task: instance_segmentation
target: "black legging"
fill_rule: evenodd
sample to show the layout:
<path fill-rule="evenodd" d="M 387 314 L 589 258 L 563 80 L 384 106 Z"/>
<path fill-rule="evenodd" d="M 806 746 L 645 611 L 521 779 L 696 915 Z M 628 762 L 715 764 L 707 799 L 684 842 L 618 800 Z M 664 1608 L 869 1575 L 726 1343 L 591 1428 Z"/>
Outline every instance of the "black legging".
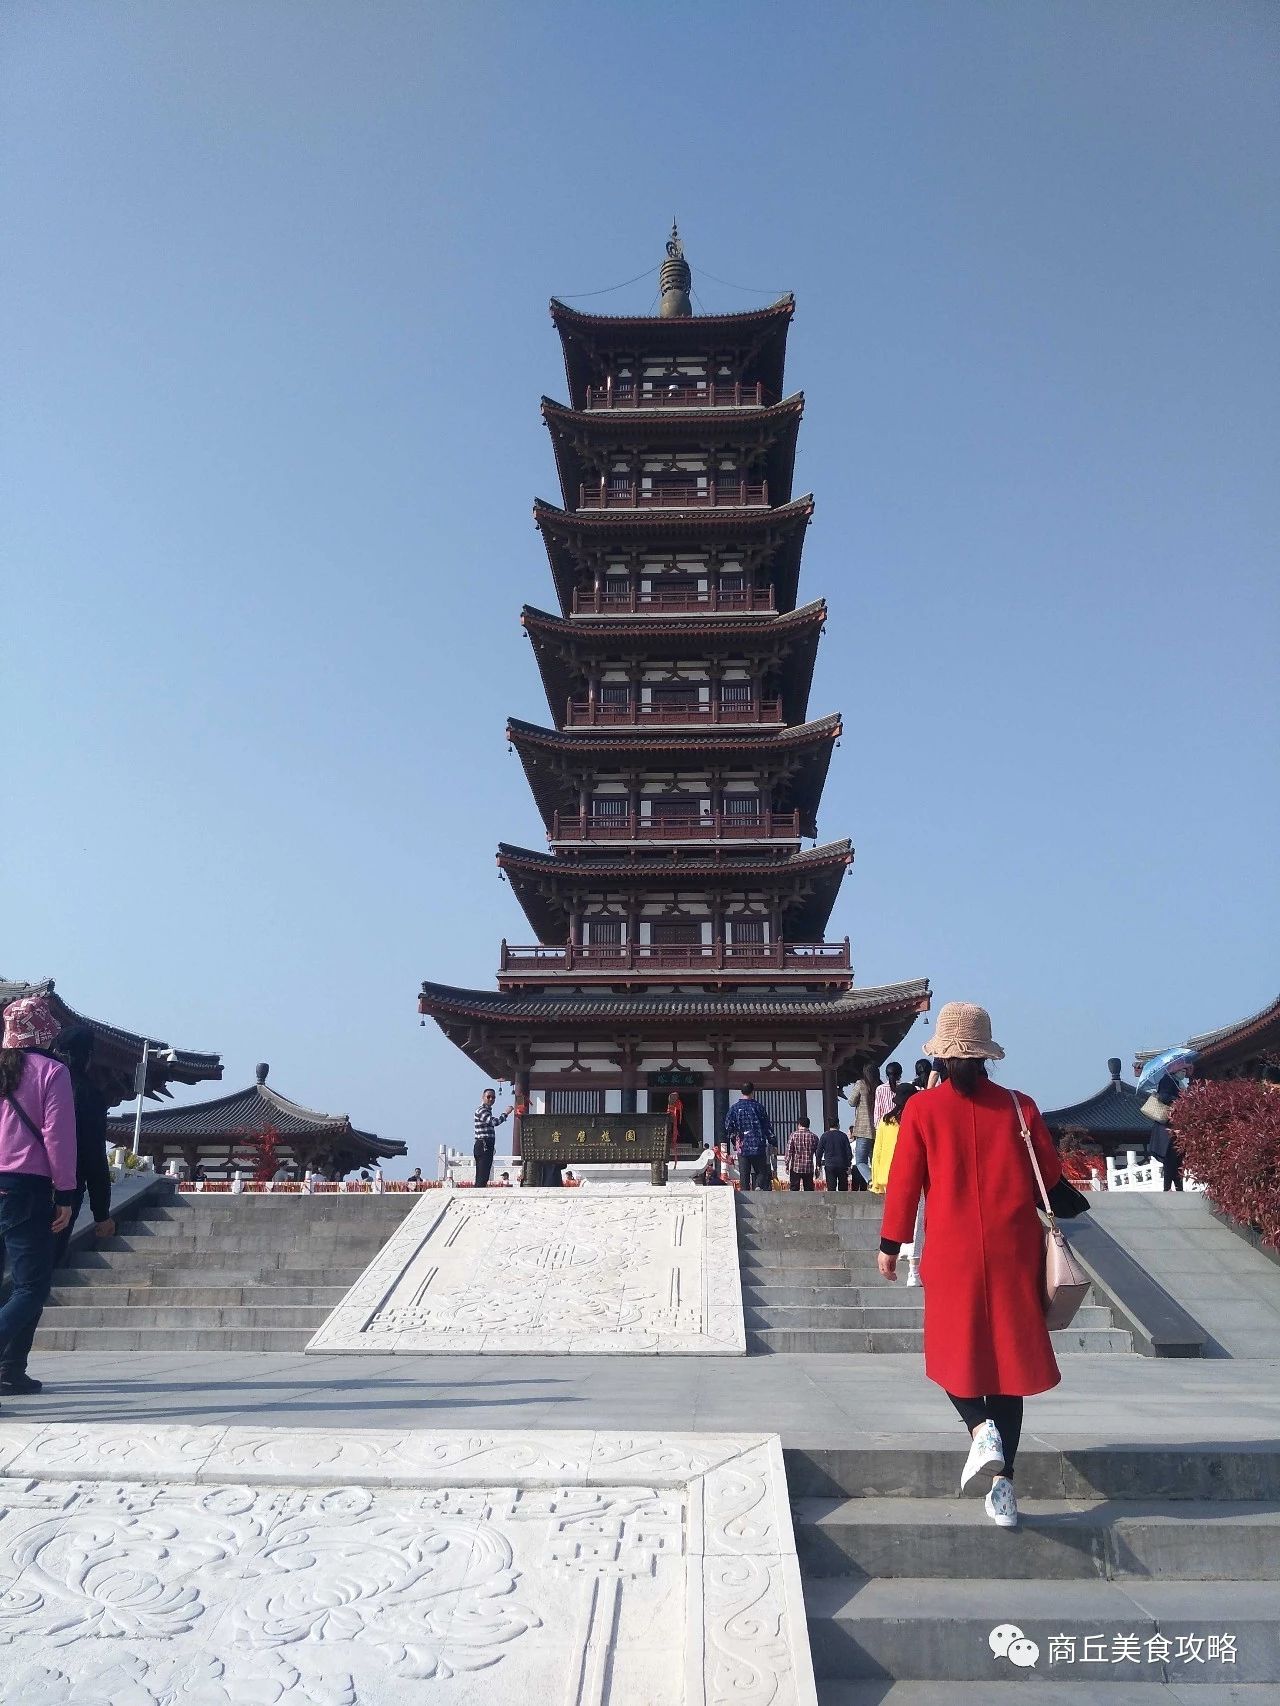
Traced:
<path fill-rule="evenodd" d="M 1005 1474 L 1012 1477 L 1023 1422 L 1024 1402 L 1022 1396 L 992 1395 L 981 1397 L 965 1397 L 947 1393 L 948 1397 L 970 1432 L 984 1420 L 993 1421 L 1000 1435 L 1004 1451 Z"/>

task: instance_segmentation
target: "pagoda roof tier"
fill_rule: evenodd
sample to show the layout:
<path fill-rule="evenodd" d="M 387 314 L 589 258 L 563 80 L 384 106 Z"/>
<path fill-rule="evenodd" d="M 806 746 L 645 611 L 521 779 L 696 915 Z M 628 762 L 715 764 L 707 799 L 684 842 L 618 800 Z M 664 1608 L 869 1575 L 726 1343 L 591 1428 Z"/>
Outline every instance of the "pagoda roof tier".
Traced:
<path fill-rule="evenodd" d="M 1238 1022 L 1189 1038 L 1184 1046 L 1197 1051 L 1199 1058 L 1195 1063 L 1194 1076 L 1202 1078 L 1253 1076 L 1266 1064 L 1280 1064 L 1280 996 L 1260 1011 Z M 1135 1071 L 1140 1072 L 1147 1062 L 1165 1049 L 1153 1049 L 1135 1055 Z"/>
<path fill-rule="evenodd" d="M 552 438 L 558 472 L 566 505 L 576 509 L 580 487 L 598 482 L 603 461 L 614 447 L 638 451 L 705 446 L 741 452 L 761 468 L 774 501 L 787 501 L 791 492 L 798 430 L 805 403 L 802 393 L 771 406 L 738 410 L 678 409 L 629 412 L 585 411 L 568 408 L 544 396 L 540 409 Z"/>
<path fill-rule="evenodd" d="M 373 1158 L 407 1155 L 407 1144 L 355 1128 L 348 1114 L 328 1114 L 296 1104 L 266 1084 L 267 1067 L 258 1066 L 256 1084 L 217 1099 L 143 1114 L 142 1127 L 144 1137 L 234 1142 L 273 1127 L 284 1140 L 307 1139 L 335 1140 Z M 133 1119 L 120 1118 L 108 1121 L 109 1134 L 122 1135 L 133 1132 Z"/>
<path fill-rule="evenodd" d="M 926 979 L 896 984 L 832 991 L 791 991 L 704 993 L 694 990 L 671 992 L 481 991 L 423 982 L 418 1012 L 433 1018 L 448 1038 L 492 1077 L 512 1078 L 521 1053 L 561 1032 L 568 1038 L 635 1036 L 669 1041 L 685 1036 L 702 1039 L 710 1033 L 728 1042 L 737 1037 L 746 1046 L 763 1035 L 804 1032 L 830 1039 L 836 1044 L 836 1072 L 839 1082 L 848 1082 L 865 1062 L 880 1062 L 901 1043 L 919 1015 L 929 1009 L 930 991 Z"/>
<path fill-rule="evenodd" d="M 683 511 L 657 510 L 568 511 L 539 498 L 534 505 L 534 520 L 544 540 L 561 609 L 567 617 L 572 611 L 574 589 L 582 578 L 590 578 L 595 563 L 613 546 L 632 548 L 653 554 L 695 551 L 706 546 L 739 548 L 749 571 L 766 564 L 779 611 L 788 611 L 795 605 L 804 535 L 815 506 L 811 494 L 779 506 L 752 509 Z"/>
<path fill-rule="evenodd" d="M 760 381 L 772 395 L 782 394 L 787 334 L 795 307 L 794 297 L 789 293 L 768 306 L 739 313 L 665 318 L 654 316 L 611 316 L 582 312 L 553 297 L 550 304 L 551 317 L 562 342 L 569 393 L 575 405 L 583 406 L 588 385 L 605 375 L 613 357 L 623 354 L 666 356 L 729 355 L 741 378 Z"/>
<path fill-rule="evenodd" d="M 55 990 L 54 979 L 30 983 L 0 979 L 0 1011 L 16 998 L 37 995 L 45 997 L 64 1029 L 79 1025 L 91 1031 L 94 1041 L 91 1074 L 107 1098 L 107 1106 L 114 1106 L 134 1095 L 135 1074 L 141 1063 L 144 1044 L 143 1036 L 83 1015 L 71 1008 Z M 221 1079 L 223 1068 L 218 1054 L 175 1049 L 151 1036 L 148 1058 L 147 1094 L 153 1097 L 168 1096 L 170 1083 L 189 1085 Z"/>
<path fill-rule="evenodd" d="M 577 852 L 552 854 L 500 843 L 496 858 L 540 943 L 551 945 L 563 940 L 567 934 L 572 891 L 619 890 L 664 891 L 674 888 L 723 889 L 758 888 L 778 892 L 791 936 L 816 940 L 823 938 L 843 877 L 853 861 L 853 847 L 847 838 L 804 852 L 769 855 L 753 848 L 750 852 L 709 847 L 699 854 L 682 848 L 660 848 L 620 857 L 615 850 L 599 857 Z"/>
<path fill-rule="evenodd" d="M 738 615 L 566 618 L 526 605 L 520 619 L 532 642 L 552 715 L 560 722 L 585 664 L 613 659 L 701 659 L 736 655 L 776 664 L 786 721 L 801 722 L 806 713 L 818 643 L 827 615 L 826 601 L 818 600 L 785 614 L 761 617 Z"/>
<path fill-rule="evenodd" d="M 556 808 L 577 808 L 577 782 L 585 773 L 639 773 L 745 769 L 785 778 L 787 800 L 800 813 L 800 834 L 816 836 L 816 815 L 834 744 L 843 731 L 839 713 L 811 722 L 775 731 L 732 734 L 724 729 L 692 731 L 684 736 L 673 733 L 606 735 L 594 730 L 569 733 L 509 719 L 506 738 L 519 754 L 538 808 L 550 832 Z"/>

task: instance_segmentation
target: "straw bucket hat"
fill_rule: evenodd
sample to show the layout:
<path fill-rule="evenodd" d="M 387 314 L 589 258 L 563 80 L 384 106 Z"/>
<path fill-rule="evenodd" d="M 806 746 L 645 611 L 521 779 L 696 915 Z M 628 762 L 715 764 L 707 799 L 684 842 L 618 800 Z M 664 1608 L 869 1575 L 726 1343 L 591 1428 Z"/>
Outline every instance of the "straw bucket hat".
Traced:
<path fill-rule="evenodd" d="M 990 1014 L 979 1005 L 963 1002 L 949 1002 L 938 1011 L 935 1035 L 924 1043 L 924 1053 L 932 1058 L 949 1059 L 1004 1059 L 1004 1051 L 992 1038 Z"/>

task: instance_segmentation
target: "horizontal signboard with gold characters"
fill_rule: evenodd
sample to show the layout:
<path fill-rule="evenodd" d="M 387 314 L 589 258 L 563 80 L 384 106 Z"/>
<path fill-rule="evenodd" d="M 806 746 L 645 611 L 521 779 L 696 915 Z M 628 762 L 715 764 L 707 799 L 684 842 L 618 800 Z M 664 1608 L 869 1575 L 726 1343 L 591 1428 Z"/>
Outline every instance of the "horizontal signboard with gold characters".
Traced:
<path fill-rule="evenodd" d="M 525 1114 L 520 1121 L 521 1156 L 524 1161 L 576 1164 L 654 1163 L 666 1160 L 670 1147 L 670 1119 L 666 1113 L 648 1114 L 633 1113 L 608 1115 L 554 1114 Z"/>

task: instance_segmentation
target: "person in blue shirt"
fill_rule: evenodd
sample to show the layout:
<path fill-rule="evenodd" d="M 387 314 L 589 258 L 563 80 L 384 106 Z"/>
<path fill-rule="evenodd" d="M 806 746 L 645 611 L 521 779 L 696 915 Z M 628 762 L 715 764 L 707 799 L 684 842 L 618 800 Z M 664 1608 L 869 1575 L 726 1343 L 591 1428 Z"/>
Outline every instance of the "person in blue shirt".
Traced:
<path fill-rule="evenodd" d="M 725 1134 L 737 1152 L 742 1190 L 772 1190 L 772 1175 L 769 1152 L 775 1141 L 771 1119 L 763 1105 L 754 1097 L 754 1084 L 746 1083 L 741 1086 L 739 1099 L 729 1110 L 725 1120 Z"/>

